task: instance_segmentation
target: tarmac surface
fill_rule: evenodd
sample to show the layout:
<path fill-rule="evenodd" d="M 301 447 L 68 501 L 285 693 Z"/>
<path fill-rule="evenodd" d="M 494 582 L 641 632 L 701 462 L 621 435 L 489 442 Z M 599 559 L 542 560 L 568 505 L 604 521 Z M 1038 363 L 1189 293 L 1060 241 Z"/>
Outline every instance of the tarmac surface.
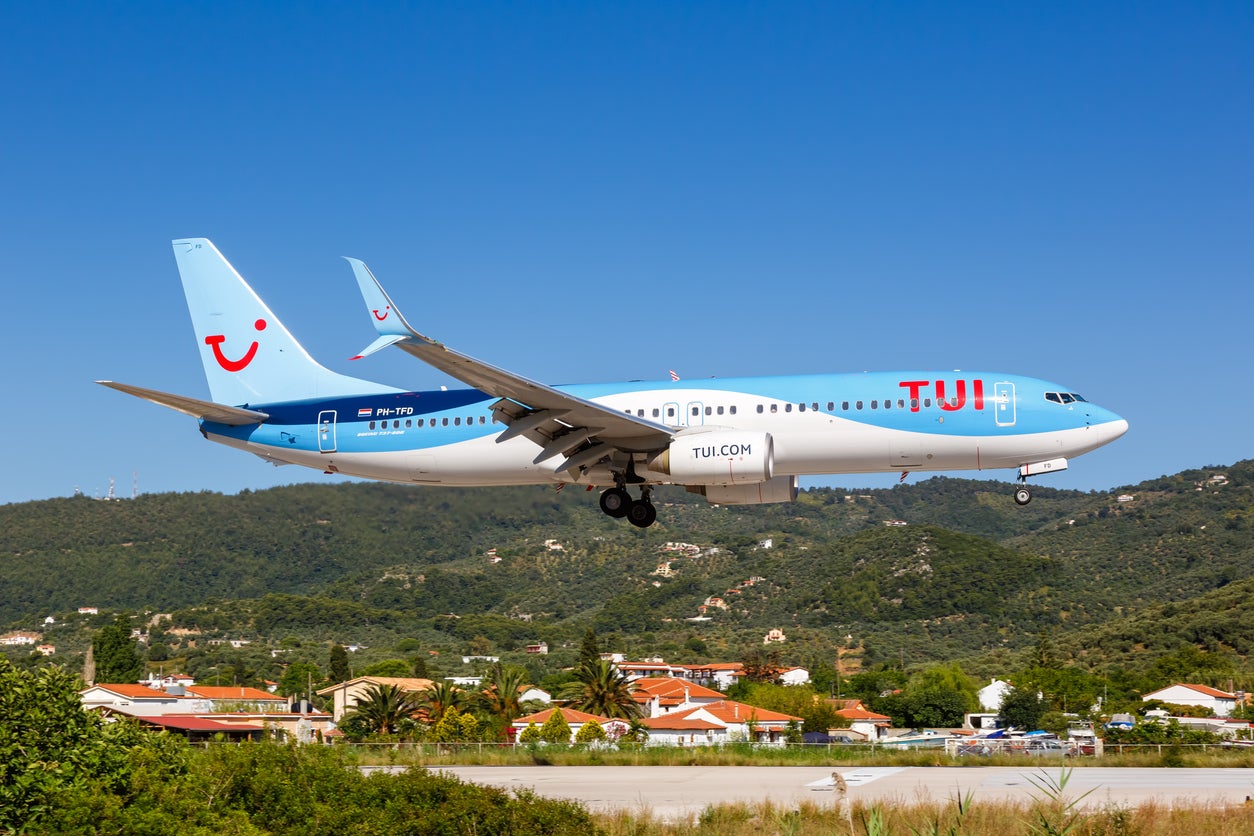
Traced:
<path fill-rule="evenodd" d="M 470 782 L 506 789 L 526 788 L 546 797 L 576 800 L 596 811 L 647 811 L 666 821 L 692 819 L 708 806 L 736 802 L 754 804 L 769 800 L 778 804 L 839 803 L 832 776 L 837 771 L 846 783 L 849 801 L 890 802 L 952 801 L 971 792 L 974 802 L 1002 800 L 1029 801 L 1044 795 L 1031 779 L 1060 779 L 1061 767 L 847 767 L 737 766 L 715 767 L 663 766 L 452 766 L 438 770 Z M 1081 807 L 1099 807 L 1112 803 L 1136 805 L 1149 801 L 1165 804 L 1244 804 L 1254 795 L 1254 768 L 1137 768 L 1077 767 L 1072 771 L 1064 795 L 1071 800 L 1089 792 Z"/>

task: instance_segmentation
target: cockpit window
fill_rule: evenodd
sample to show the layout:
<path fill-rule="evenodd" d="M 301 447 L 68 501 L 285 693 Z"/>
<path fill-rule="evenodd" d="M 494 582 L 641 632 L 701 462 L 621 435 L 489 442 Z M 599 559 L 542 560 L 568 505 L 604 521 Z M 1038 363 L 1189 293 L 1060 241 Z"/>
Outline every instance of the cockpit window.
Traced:
<path fill-rule="evenodd" d="M 1052 402 L 1061 404 L 1063 402 L 1060 394 L 1055 392 L 1046 392 L 1045 395 L 1046 400 Z"/>
<path fill-rule="evenodd" d="M 1080 402 L 1087 402 L 1084 397 L 1077 393 L 1070 393 L 1070 395 L 1075 401 Z"/>

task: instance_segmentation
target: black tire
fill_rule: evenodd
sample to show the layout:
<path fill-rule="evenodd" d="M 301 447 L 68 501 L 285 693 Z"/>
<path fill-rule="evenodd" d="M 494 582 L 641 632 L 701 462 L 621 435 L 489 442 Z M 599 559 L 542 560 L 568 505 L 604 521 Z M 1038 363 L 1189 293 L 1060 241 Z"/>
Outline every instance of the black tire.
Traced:
<path fill-rule="evenodd" d="M 1014 501 L 1021 506 L 1026 506 L 1031 500 L 1031 491 L 1026 487 L 1018 487 L 1014 493 Z"/>
<path fill-rule="evenodd" d="M 614 518 L 622 518 L 627 515 L 632 504 L 632 500 L 626 490 L 619 488 L 612 488 L 603 492 L 600 497 L 600 507 L 604 513 Z"/>
<path fill-rule="evenodd" d="M 632 502 L 628 510 L 627 516 L 630 523 L 635 526 L 641 528 L 647 528 L 655 522 L 657 515 L 656 509 L 650 502 L 643 500 Z"/>

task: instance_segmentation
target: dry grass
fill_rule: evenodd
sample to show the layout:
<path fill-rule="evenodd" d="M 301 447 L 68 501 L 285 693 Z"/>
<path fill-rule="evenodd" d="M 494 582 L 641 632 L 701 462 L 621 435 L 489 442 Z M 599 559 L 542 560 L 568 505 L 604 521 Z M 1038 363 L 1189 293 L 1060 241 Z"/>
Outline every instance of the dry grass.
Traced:
<path fill-rule="evenodd" d="M 1111 804 L 1076 810 L 1070 822 L 1048 796 L 1033 802 L 972 803 L 960 810 L 956 800 L 943 804 L 926 803 L 822 805 L 807 802 L 797 806 L 731 804 L 706 809 L 695 822 L 669 823 L 659 820 L 645 810 L 597 816 L 597 824 L 607 836 L 769 836 L 778 833 L 798 836 L 848 834 L 855 836 L 889 836 L 893 834 L 962 834 L 966 836 L 1013 836 L 1048 833 L 1066 833 L 1081 836 L 1132 836 L 1247 836 L 1254 833 L 1254 805 L 1196 805 L 1173 807 L 1151 803 L 1135 807 Z"/>

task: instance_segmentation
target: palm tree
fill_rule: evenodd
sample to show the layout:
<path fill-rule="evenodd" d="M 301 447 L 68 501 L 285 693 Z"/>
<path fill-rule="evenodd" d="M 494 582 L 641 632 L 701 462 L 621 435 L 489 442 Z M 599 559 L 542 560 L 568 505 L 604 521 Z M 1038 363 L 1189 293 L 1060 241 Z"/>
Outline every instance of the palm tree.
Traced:
<path fill-rule="evenodd" d="M 422 692 L 418 699 L 418 707 L 425 712 L 427 723 L 436 724 L 450 708 L 462 709 L 467 701 L 467 693 L 446 680 L 437 681 L 428 689 Z"/>
<path fill-rule="evenodd" d="M 358 720 L 373 733 L 382 734 L 396 734 L 400 721 L 410 718 L 419 709 L 419 704 L 412 694 L 394 685 L 386 684 L 375 684 L 363 694 L 350 716 Z"/>
<path fill-rule="evenodd" d="M 575 674 L 577 681 L 570 684 L 563 694 L 567 698 L 573 700 L 572 708 L 603 717 L 631 719 L 641 715 L 641 707 L 632 697 L 633 686 L 627 678 L 613 663 L 599 659 L 586 661 Z"/>
<path fill-rule="evenodd" d="M 490 681 L 482 693 L 481 700 L 484 710 L 489 714 L 507 724 L 524 713 L 521 701 L 521 694 L 529 687 L 527 671 L 517 667 L 502 667 L 499 662 L 493 665 L 490 672 Z"/>

